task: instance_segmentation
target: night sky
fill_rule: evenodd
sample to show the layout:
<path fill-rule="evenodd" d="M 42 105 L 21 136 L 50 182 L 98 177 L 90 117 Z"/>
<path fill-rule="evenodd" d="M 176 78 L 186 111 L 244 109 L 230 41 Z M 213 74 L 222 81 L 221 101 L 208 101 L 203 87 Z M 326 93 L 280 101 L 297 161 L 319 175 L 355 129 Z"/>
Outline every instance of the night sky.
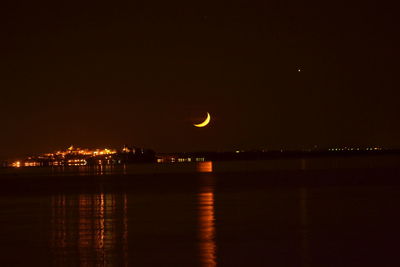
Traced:
<path fill-rule="evenodd" d="M 326 147 L 379 145 L 385 147 L 400 147 L 399 38 L 398 7 L 391 1 L 317 1 L 313 2 L 265 1 L 132 1 L 128 4 L 94 1 L 2 1 L 0 9 L 1 40 L 0 45 L 0 71 L 1 105 L 0 158 L 5 158 L 64 149 L 72 144 L 83 147 L 119 147 L 125 144 L 151 148 L 159 152 L 212 150 L 259 149 Z M 206 112 L 210 112 L 212 119 L 209 126 L 201 129 L 191 126 L 205 119 Z"/>

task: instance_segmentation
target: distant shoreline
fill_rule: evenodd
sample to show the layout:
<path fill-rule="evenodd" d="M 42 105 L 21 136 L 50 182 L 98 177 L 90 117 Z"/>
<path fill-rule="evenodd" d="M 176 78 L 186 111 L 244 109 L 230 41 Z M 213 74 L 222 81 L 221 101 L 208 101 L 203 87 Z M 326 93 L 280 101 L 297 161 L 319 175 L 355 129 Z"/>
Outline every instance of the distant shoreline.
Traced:
<path fill-rule="evenodd" d="M 217 152 L 188 152 L 166 153 L 157 153 L 155 156 L 157 162 L 144 162 L 128 163 L 131 164 L 142 164 L 172 163 L 193 162 L 214 161 L 212 162 L 223 161 L 242 161 L 267 160 L 313 158 L 347 157 L 353 157 L 393 155 L 400 155 L 400 149 L 381 149 L 379 150 L 366 150 L 342 151 L 326 150 L 304 151 L 292 150 L 294 151 L 239 151 Z M 2 161 L 0 164 L 0 169 L 13 168 L 7 161 Z M 22 168 L 38 168 L 37 166 L 31 167 L 21 167 Z M 71 166 L 62 166 L 65 167 L 73 167 Z M 49 166 L 45 168 L 52 168 Z M 90 166 L 96 166 L 95 164 Z"/>
<path fill-rule="evenodd" d="M 167 160 L 173 158 L 177 159 L 182 158 L 182 159 L 189 158 L 202 158 L 206 161 L 223 161 L 246 160 L 257 160 L 274 159 L 297 158 L 307 158 L 330 157 L 366 156 L 375 155 L 400 155 L 400 150 L 396 149 L 390 150 L 385 150 L 381 149 L 379 150 L 362 150 L 340 151 L 321 150 L 311 151 L 300 151 L 296 150 L 290 151 L 241 151 L 219 152 L 194 152 L 160 153 L 156 155 L 159 158 L 165 158 L 167 163 L 172 161 Z"/>

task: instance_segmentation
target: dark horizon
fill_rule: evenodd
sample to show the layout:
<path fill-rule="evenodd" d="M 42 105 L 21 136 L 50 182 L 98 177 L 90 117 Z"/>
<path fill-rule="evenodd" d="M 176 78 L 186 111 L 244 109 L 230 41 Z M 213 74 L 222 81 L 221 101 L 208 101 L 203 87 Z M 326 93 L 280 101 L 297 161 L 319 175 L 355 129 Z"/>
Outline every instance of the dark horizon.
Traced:
<path fill-rule="evenodd" d="M 400 149 L 396 148 L 390 148 L 378 146 L 364 147 L 320 147 L 316 146 L 307 148 L 297 149 L 287 149 L 283 148 L 273 149 L 264 149 L 262 148 L 246 150 L 215 150 L 179 151 L 170 151 L 166 152 L 154 151 L 153 149 L 128 145 L 124 144 L 123 146 L 117 147 L 113 147 L 109 146 L 97 148 L 93 147 L 83 147 L 72 145 L 68 148 L 64 148 L 51 151 L 47 151 L 42 153 L 36 153 L 14 156 L 16 157 L 0 158 L 0 162 L 6 163 L 7 161 L 10 164 L 17 161 L 25 161 L 30 159 L 34 160 L 42 156 L 56 155 L 62 153 L 68 153 L 70 150 L 74 153 L 83 153 L 77 151 L 83 151 L 87 153 L 106 151 L 113 153 L 122 153 L 126 152 L 126 149 L 140 151 L 150 151 L 157 157 L 173 156 L 180 157 L 188 157 L 205 156 L 205 161 L 224 160 L 234 160 L 241 159 L 248 160 L 281 158 L 282 157 L 289 157 L 328 156 L 361 155 L 374 154 L 400 154 Z"/>

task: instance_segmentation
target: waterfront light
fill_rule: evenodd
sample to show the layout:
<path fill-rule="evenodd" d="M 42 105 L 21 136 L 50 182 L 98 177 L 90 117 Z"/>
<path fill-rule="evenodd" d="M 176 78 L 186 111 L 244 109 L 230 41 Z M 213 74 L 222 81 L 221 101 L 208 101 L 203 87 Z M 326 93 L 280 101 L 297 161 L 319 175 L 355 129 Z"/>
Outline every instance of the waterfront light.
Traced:
<path fill-rule="evenodd" d="M 21 167 L 21 162 L 20 161 L 16 161 L 12 163 L 12 167 L 16 167 L 17 168 Z"/>

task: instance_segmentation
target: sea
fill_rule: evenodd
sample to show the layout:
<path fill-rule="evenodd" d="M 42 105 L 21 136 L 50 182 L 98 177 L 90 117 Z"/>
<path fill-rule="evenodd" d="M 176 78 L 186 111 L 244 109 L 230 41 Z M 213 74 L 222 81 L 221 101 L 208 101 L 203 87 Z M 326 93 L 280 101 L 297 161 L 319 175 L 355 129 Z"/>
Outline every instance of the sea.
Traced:
<path fill-rule="evenodd" d="M 145 164 L 114 166 L 47 168 L 9 168 L 0 170 L 0 266 L 250 266 L 353 266 L 400 266 L 400 258 L 398 252 L 400 236 L 400 156 L 396 155 L 281 159 L 250 161 L 235 161 Z"/>

